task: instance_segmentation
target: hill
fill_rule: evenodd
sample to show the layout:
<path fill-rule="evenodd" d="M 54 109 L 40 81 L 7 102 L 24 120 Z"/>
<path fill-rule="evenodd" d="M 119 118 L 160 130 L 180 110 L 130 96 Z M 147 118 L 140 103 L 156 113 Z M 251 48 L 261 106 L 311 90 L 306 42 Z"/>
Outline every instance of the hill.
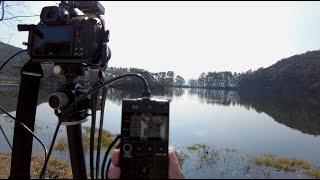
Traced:
<path fill-rule="evenodd" d="M 4 68 L 0 73 L 0 80 L 5 81 L 18 81 L 16 80 L 20 79 L 20 75 L 19 71 L 24 64 L 28 59 L 30 57 L 26 54 L 28 53 L 22 53 L 18 55 L 15 58 L 10 61 L 8 65 L 4 67 Z M 11 45 L 0 42 L 0 64 L 4 63 L 7 59 L 15 53 L 23 49 Z"/>
<path fill-rule="evenodd" d="M 278 92 L 288 93 L 317 94 L 319 95 L 320 83 L 320 51 L 309 51 L 303 54 L 296 55 L 283 59 L 279 61 L 273 65 L 267 68 L 260 68 L 255 71 L 249 71 L 240 75 L 238 82 L 238 86 L 243 90 L 264 90 Z"/>
<path fill-rule="evenodd" d="M 23 49 L 4 43 L 0 41 L 0 63 L 1 65 L 4 61 L 15 53 Z M 21 67 L 26 61 L 29 57 L 27 54 L 28 53 L 23 53 L 16 56 L 13 61 L 10 62 L 11 66 L 17 66 Z"/>

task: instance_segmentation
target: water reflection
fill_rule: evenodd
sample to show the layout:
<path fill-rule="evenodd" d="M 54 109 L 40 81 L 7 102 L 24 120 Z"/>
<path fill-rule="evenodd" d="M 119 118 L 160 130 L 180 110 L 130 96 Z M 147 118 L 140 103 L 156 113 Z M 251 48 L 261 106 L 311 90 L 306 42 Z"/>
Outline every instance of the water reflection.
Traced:
<path fill-rule="evenodd" d="M 107 95 L 107 99 L 118 105 L 121 105 L 123 99 L 126 98 L 137 98 L 141 97 L 141 94 L 142 90 L 138 91 L 133 91 L 128 89 L 120 90 L 112 88 L 109 88 L 108 91 Z M 168 99 L 172 101 L 173 99 L 173 97 L 179 97 L 185 94 L 185 89 L 181 88 L 168 88 L 164 90 L 156 90 L 152 91 L 152 96 L 154 97 L 158 96 L 162 96 L 162 98 Z"/>
<path fill-rule="evenodd" d="M 188 92 L 192 95 L 197 95 L 201 100 L 201 102 L 209 104 L 216 104 L 228 106 L 237 104 L 238 105 L 243 106 L 248 109 L 253 109 L 259 112 L 263 112 L 267 114 L 271 117 L 276 121 L 289 127 L 298 130 L 303 133 L 314 135 L 320 135 L 320 113 L 319 109 L 320 105 L 320 101 L 312 97 L 306 98 L 306 97 L 286 95 L 287 94 L 276 94 L 265 92 L 240 92 L 232 91 L 214 90 L 196 89 L 192 89 Z"/>
<path fill-rule="evenodd" d="M 253 109 L 257 111 L 266 113 L 276 121 L 289 127 L 298 130 L 303 133 L 314 135 L 320 135 L 320 113 L 319 109 L 320 105 L 319 101 L 313 98 L 305 98 L 305 97 L 274 94 L 265 92 L 264 93 L 252 92 L 243 92 L 220 90 L 191 89 L 175 88 L 170 88 L 160 91 L 152 91 L 153 96 L 160 96 L 174 101 L 174 97 L 178 97 L 184 95 L 187 90 L 189 96 L 197 96 L 200 100 L 200 102 L 213 105 L 216 104 L 225 106 L 238 105 L 242 106 L 248 109 Z M 9 111 L 15 111 L 19 86 L 0 86 L 0 99 L 1 105 L 5 107 Z M 127 89 L 123 90 L 119 90 L 109 87 L 107 99 L 120 106 L 123 98 L 136 98 L 141 96 L 141 92 L 138 90 L 134 91 Z M 55 87 L 53 86 L 46 86 L 41 89 L 39 95 L 38 104 L 40 104 L 47 101 L 50 94 L 54 91 Z"/>
<path fill-rule="evenodd" d="M 17 98 L 18 100 L 19 85 L 7 85 L 9 86 L 0 85 L 0 105 L 4 107 L 7 111 L 11 112 L 16 110 Z M 53 86 L 44 86 L 46 87 L 41 87 L 41 89 L 39 92 L 38 101 L 38 105 L 42 103 L 47 102 L 50 94 L 53 92 L 54 92 L 55 87 Z M 0 110 L 0 114 L 4 114 L 1 112 Z"/>
<path fill-rule="evenodd" d="M 256 93 L 240 92 L 241 98 L 240 104 L 244 104 L 253 108 L 258 112 L 264 112 L 270 116 L 275 120 L 280 123 L 292 128 L 296 129 L 304 133 L 315 135 L 320 135 L 320 113 L 319 109 L 320 105 L 320 101 L 312 97 L 292 96 L 283 94 L 279 95 L 270 93 L 258 94 Z"/>
<path fill-rule="evenodd" d="M 240 102 L 240 97 L 236 91 L 219 90 L 215 90 L 197 89 L 190 89 L 189 94 L 192 95 L 198 95 L 201 101 L 201 102 L 205 102 L 208 104 L 216 104 L 228 106 L 232 104 L 233 105 L 238 104 L 239 100 Z"/>

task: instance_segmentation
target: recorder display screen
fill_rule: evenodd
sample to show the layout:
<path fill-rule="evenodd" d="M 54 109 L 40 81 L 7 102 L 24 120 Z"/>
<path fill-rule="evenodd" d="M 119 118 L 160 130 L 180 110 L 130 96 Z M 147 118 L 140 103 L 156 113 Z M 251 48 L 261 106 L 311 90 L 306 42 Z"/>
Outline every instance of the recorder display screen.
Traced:
<path fill-rule="evenodd" d="M 131 114 L 130 129 L 130 136 L 133 137 L 138 137 L 141 139 L 152 138 L 156 138 L 167 139 L 167 129 L 168 117 L 163 115 L 152 115 L 152 113 L 136 113 L 132 115 Z"/>

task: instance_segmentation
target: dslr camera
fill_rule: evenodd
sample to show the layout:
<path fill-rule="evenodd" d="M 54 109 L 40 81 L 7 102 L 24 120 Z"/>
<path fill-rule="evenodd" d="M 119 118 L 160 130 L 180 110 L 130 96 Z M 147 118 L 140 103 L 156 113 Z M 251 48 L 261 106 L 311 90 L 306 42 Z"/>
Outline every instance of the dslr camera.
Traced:
<path fill-rule="evenodd" d="M 105 23 L 101 15 L 104 15 L 105 11 L 104 7 L 97 1 L 61 1 L 58 6 L 49 6 L 42 9 L 40 17 L 40 22 L 36 25 L 18 25 L 18 31 L 29 31 L 28 42 L 24 45 L 28 45 L 28 52 L 31 58 L 31 61 L 43 63 L 44 62 L 51 62 L 61 64 L 84 64 L 93 67 L 103 66 L 104 67 L 111 56 L 111 52 L 107 44 L 109 40 L 109 31 L 105 29 Z"/>

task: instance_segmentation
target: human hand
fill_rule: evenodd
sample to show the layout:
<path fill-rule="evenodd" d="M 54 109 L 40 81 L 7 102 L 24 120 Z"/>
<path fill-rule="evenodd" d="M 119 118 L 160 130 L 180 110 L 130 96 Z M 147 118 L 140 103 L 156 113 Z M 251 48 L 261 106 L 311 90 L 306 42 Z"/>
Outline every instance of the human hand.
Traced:
<path fill-rule="evenodd" d="M 170 147 L 168 152 L 169 158 L 169 165 L 168 170 L 169 168 L 168 176 L 169 174 L 169 179 L 184 179 L 184 175 L 181 169 L 176 155 L 174 150 L 171 148 Z M 110 167 L 110 169 L 108 173 L 108 178 L 111 179 L 118 179 L 120 178 L 121 170 L 118 166 L 119 165 L 120 151 L 119 149 L 114 149 L 111 155 L 111 158 L 113 167 Z"/>

